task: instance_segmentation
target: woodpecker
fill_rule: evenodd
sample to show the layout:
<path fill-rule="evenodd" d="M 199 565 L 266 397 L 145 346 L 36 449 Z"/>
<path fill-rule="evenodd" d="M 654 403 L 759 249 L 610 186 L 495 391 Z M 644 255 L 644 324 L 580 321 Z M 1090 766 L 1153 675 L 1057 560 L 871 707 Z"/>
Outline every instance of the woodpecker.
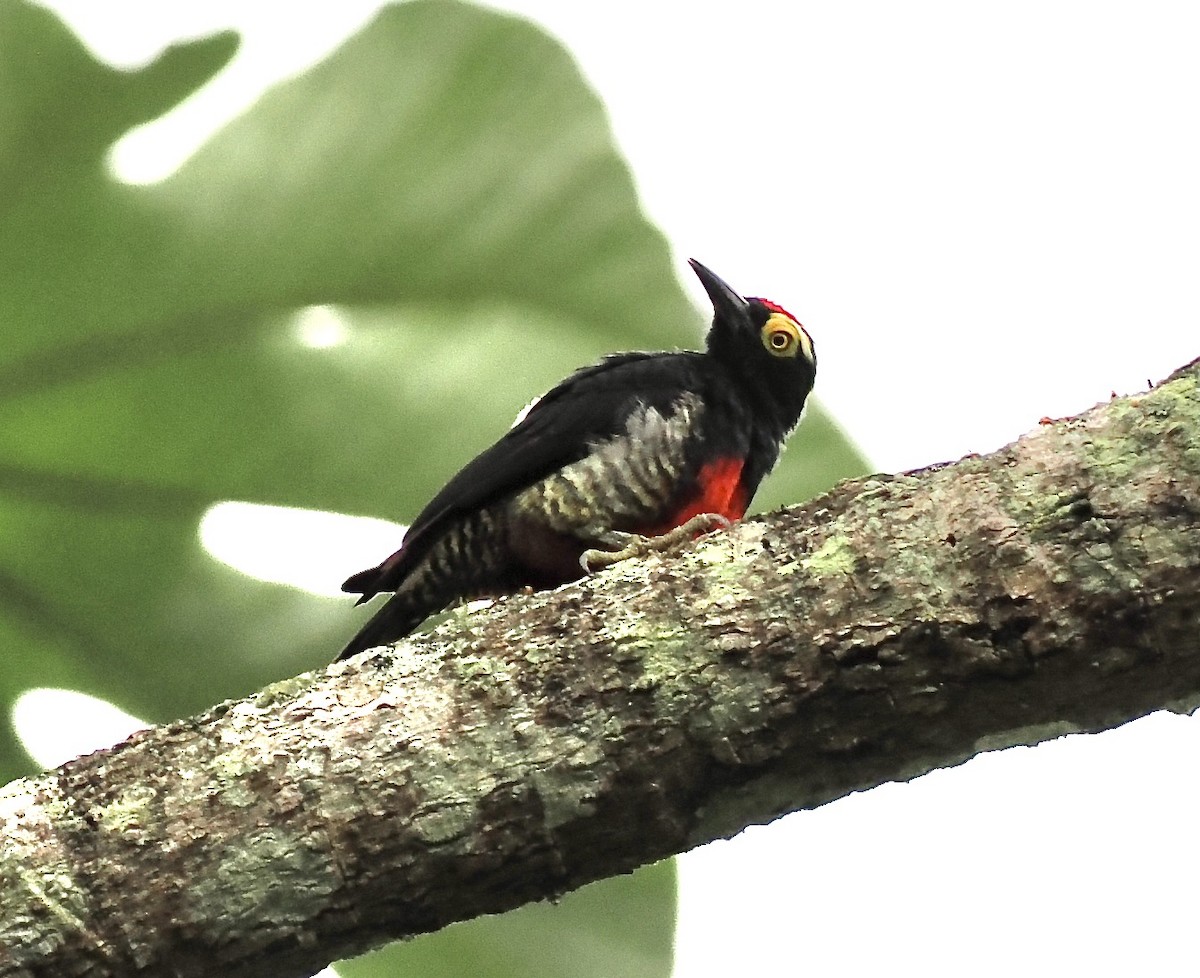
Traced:
<path fill-rule="evenodd" d="M 535 402 L 508 432 L 455 475 L 412 522 L 400 549 L 378 565 L 351 576 L 342 586 L 362 603 L 382 592 L 395 592 L 340 653 L 339 660 L 400 638 L 455 601 L 558 586 L 626 556 L 740 519 L 800 417 L 815 380 L 816 357 L 809 333 L 783 307 L 762 298 L 744 298 L 704 265 L 689 261 L 712 302 L 714 313 L 704 351 L 620 353 L 580 369 Z"/>

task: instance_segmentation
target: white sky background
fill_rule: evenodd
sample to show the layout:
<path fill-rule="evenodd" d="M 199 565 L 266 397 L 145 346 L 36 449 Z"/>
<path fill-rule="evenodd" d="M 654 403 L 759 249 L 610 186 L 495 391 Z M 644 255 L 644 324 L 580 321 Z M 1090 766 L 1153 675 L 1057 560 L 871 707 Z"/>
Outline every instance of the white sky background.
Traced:
<path fill-rule="evenodd" d="M 567 45 L 608 105 L 619 144 L 630 160 L 648 213 L 667 232 L 699 306 L 704 297 L 682 262 L 695 255 L 746 293 L 770 295 L 800 317 L 820 349 L 819 395 L 881 470 L 898 470 L 994 449 L 1035 426 L 1039 417 L 1073 414 L 1110 395 L 1137 391 L 1199 354 L 1200 290 L 1200 7 L 1187 3 L 738 2 L 706 5 L 626 0 L 512 0 L 494 5 L 535 18 Z M 846 799 L 683 857 L 678 977 L 791 974 L 849 975 L 916 970 L 932 975 L 1161 973 L 1195 968 L 1199 722 L 1158 715 L 1111 733 L 985 756 L 960 768 Z M 100 55 L 123 64 L 143 62 L 173 39 L 233 26 L 245 35 L 235 65 L 173 115 L 128 138 L 113 158 L 118 172 L 134 180 L 160 177 L 269 84 L 328 52 L 369 17 L 377 4 L 348 0 L 326 5 L 59 0 L 52 4 Z"/>

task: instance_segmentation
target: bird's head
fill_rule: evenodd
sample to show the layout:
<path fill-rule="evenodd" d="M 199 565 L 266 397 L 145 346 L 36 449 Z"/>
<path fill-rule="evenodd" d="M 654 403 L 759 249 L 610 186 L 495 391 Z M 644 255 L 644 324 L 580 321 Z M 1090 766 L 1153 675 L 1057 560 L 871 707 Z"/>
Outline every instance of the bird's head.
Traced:
<path fill-rule="evenodd" d="M 748 383 L 751 389 L 762 393 L 764 401 L 777 411 L 786 431 L 796 423 L 815 381 L 816 357 L 812 340 L 798 320 L 779 305 L 765 299 L 741 296 L 718 276 L 698 261 L 690 258 L 689 263 L 703 285 L 713 304 L 714 318 L 706 340 L 707 352 Z"/>

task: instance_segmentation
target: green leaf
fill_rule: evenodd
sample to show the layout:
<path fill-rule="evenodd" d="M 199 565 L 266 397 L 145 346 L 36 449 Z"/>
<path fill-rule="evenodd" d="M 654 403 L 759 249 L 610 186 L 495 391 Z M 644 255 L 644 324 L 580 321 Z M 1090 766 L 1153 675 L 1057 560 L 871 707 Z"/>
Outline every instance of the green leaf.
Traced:
<path fill-rule="evenodd" d="M 230 33 L 174 47 L 142 71 L 119 71 L 97 63 L 51 14 L 22 0 L 0 0 L 0 509 L 0 706 L 31 686 L 64 686 L 99 695 L 148 720 L 165 721 L 329 660 L 360 619 L 343 603 L 252 580 L 211 559 L 198 545 L 197 524 L 209 505 L 231 499 L 408 519 L 460 465 L 504 432 L 516 410 L 577 366 L 615 349 L 693 345 L 705 319 L 682 292 L 664 237 L 643 218 L 627 167 L 618 155 L 601 105 L 562 48 L 526 22 L 457 2 L 417 2 L 388 8 L 324 62 L 274 89 L 160 185 L 133 188 L 112 180 L 104 154 L 129 128 L 164 112 L 222 68 L 237 47 Z M 798 500 L 862 469 L 860 458 L 818 410 L 811 413 L 758 505 Z M 626 879 L 568 899 L 585 931 L 603 934 L 604 918 L 588 899 L 619 909 L 646 896 L 661 944 L 672 904 L 653 874 L 644 894 Z M 300 309 L 333 305 L 346 327 L 345 342 L 320 350 L 301 341 Z M 7 729 L 0 736 L 0 777 L 24 773 L 30 764 Z M 660 975 L 670 968 L 660 946 L 645 955 Z M 533 908 L 513 920 L 532 921 L 567 909 Z M 568 973 L 542 959 L 520 973 Z M 331 583 L 360 568 L 330 562 Z M 568 945 L 545 938 L 546 955 Z"/>

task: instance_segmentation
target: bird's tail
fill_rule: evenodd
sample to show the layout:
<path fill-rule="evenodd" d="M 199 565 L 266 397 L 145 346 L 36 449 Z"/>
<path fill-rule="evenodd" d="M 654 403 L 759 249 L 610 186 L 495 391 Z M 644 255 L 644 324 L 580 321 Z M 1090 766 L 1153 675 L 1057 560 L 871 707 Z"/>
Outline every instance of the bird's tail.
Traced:
<path fill-rule="evenodd" d="M 415 604 L 410 595 L 402 591 L 392 596 L 367 622 L 350 641 L 337 657 L 339 661 L 371 648 L 390 644 L 410 634 L 430 613 L 428 606 Z"/>

